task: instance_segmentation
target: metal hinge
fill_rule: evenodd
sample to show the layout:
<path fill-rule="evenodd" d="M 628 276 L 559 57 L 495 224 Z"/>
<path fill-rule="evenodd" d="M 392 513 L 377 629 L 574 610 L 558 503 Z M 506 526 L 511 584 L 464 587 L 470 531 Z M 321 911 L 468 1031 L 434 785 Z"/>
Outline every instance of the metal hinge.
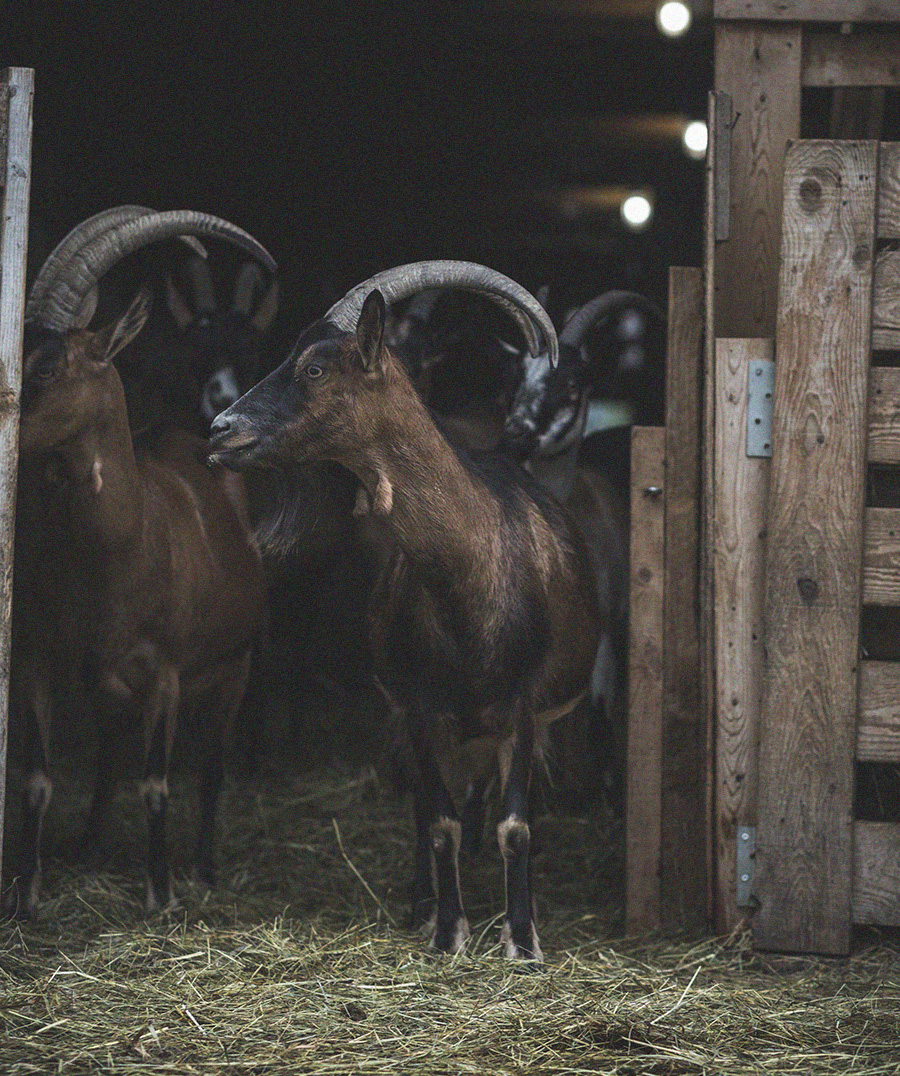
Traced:
<path fill-rule="evenodd" d="M 744 826 L 737 828 L 736 880 L 736 905 L 740 907 L 752 905 L 751 891 L 754 875 L 756 831 L 756 826 Z"/>
<path fill-rule="evenodd" d="M 746 450 L 747 457 L 772 457 L 772 437 L 774 364 L 773 360 L 755 360 L 748 365 L 747 445 Z"/>

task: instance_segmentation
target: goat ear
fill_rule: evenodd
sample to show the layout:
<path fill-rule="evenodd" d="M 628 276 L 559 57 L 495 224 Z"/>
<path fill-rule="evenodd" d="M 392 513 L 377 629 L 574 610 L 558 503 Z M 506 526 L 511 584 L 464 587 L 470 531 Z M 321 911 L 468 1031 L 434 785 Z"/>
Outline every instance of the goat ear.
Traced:
<path fill-rule="evenodd" d="M 167 272 L 165 280 L 166 286 L 166 300 L 168 309 L 180 330 L 184 330 L 192 320 L 194 315 L 190 308 L 176 287 L 172 274 Z"/>
<path fill-rule="evenodd" d="M 126 312 L 115 322 L 98 331 L 95 337 L 104 362 L 108 362 L 137 336 L 147 320 L 152 302 L 152 291 L 145 285 L 139 291 Z"/>
<path fill-rule="evenodd" d="M 363 366 L 366 371 L 372 370 L 380 360 L 382 352 L 386 317 L 386 306 L 383 294 L 377 289 L 373 289 L 365 299 L 356 328 L 356 339 Z"/>
<path fill-rule="evenodd" d="M 262 335 L 269 329 L 275 317 L 277 311 L 279 298 L 279 284 L 277 279 L 273 279 L 269 287 L 263 296 L 256 310 L 251 319 L 251 323 L 258 332 Z"/>

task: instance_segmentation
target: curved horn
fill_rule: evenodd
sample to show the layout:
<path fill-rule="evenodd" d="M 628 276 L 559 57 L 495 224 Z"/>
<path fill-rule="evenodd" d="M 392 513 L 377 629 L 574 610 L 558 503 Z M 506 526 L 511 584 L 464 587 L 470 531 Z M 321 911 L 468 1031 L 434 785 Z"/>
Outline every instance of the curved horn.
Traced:
<path fill-rule="evenodd" d="M 215 299 L 213 285 L 208 263 L 205 259 L 191 257 L 185 265 L 185 273 L 192 289 L 194 308 L 196 312 L 211 313 L 215 311 Z"/>
<path fill-rule="evenodd" d="M 578 349 L 583 343 L 589 330 L 596 321 L 622 306 L 634 306 L 665 321 L 665 314 L 658 306 L 640 294 L 625 290 L 614 290 L 602 294 L 591 300 L 575 311 L 560 332 L 559 337 L 561 345 Z"/>
<path fill-rule="evenodd" d="M 262 271 L 256 261 L 250 261 L 243 264 L 236 280 L 232 310 L 249 317 L 255 292 L 263 290 L 265 283 Z"/>
<path fill-rule="evenodd" d="M 30 303 L 29 318 L 43 327 L 54 331 L 66 331 L 86 294 L 112 266 L 131 253 L 155 241 L 182 235 L 202 235 L 226 240 L 258 259 L 271 271 L 275 271 L 275 262 L 263 246 L 245 231 L 215 216 L 188 210 L 180 210 L 138 216 L 118 222 L 116 226 L 103 232 L 73 255 L 62 272 L 57 274 L 52 287 L 35 303 Z"/>
<path fill-rule="evenodd" d="M 514 318 L 522 331 L 532 355 L 547 354 L 555 367 L 558 357 L 558 342 L 551 320 L 538 301 L 524 288 L 503 274 L 478 264 L 460 261 L 440 260 L 418 262 L 400 266 L 377 274 L 352 289 L 328 311 L 323 320 L 346 332 L 354 331 L 365 297 L 374 289 L 380 289 L 388 305 L 423 290 L 441 288 L 468 290 L 483 295 L 499 306 Z"/>

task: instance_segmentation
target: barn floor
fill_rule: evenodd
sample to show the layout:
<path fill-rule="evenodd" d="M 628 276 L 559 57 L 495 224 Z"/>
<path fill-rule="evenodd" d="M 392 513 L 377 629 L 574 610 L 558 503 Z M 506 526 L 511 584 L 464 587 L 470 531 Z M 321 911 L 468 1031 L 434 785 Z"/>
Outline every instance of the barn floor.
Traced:
<path fill-rule="evenodd" d="M 173 858 L 181 898 L 177 911 L 142 917 L 142 824 L 132 783 L 122 782 L 105 870 L 91 870 L 76 850 L 89 788 L 78 768 L 62 766 L 49 822 L 44 902 L 36 922 L 0 925 L 0 1071 L 8 1076 L 53 1073 L 553 1073 L 691 1074 L 900 1072 L 900 945 L 886 936 L 863 938 L 847 960 L 803 959 L 755 954 L 747 936 L 697 939 L 623 936 L 622 826 L 603 810 L 543 809 L 535 823 L 535 875 L 546 969 L 530 973 L 503 960 L 498 942 L 502 887 L 498 855 L 492 843 L 463 868 L 463 888 L 474 936 L 464 954 L 436 959 L 405 925 L 411 838 L 407 807 L 372 760 L 374 742 L 358 737 L 337 751 L 341 721 L 306 730 L 304 759 L 280 746 L 254 777 L 229 776 L 221 813 L 220 884 L 214 893 L 194 892 L 183 879 L 192 829 L 190 780 L 178 772 L 173 788 Z M 10 827 L 16 829 L 17 795 L 9 795 Z"/>

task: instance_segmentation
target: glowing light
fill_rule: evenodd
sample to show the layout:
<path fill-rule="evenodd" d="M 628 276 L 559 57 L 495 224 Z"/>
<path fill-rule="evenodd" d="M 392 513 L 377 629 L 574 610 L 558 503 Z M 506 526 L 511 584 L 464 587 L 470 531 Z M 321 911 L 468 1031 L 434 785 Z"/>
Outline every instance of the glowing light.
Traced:
<path fill-rule="evenodd" d="M 705 155 L 708 142 L 707 124 L 703 121 L 697 120 L 687 124 L 682 137 L 685 152 L 694 159 L 702 159 Z"/>
<path fill-rule="evenodd" d="M 653 207 L 651 201 L 645 194 L 635 193 L 628 196 L 622 203 L 620 209 L 622 218 L 627 227 L 636 231 L 642 230 L 649 224 L 653 214 Z"/>
<path fill-rule="evenodd" d="M 656 22 L 660 32 L 669 37 L 677 37 L 683 35 L 691 25 L 692 17 L 690 8 L 681 0 L 668 0 L 660 4 L 656 13 Z"/>

